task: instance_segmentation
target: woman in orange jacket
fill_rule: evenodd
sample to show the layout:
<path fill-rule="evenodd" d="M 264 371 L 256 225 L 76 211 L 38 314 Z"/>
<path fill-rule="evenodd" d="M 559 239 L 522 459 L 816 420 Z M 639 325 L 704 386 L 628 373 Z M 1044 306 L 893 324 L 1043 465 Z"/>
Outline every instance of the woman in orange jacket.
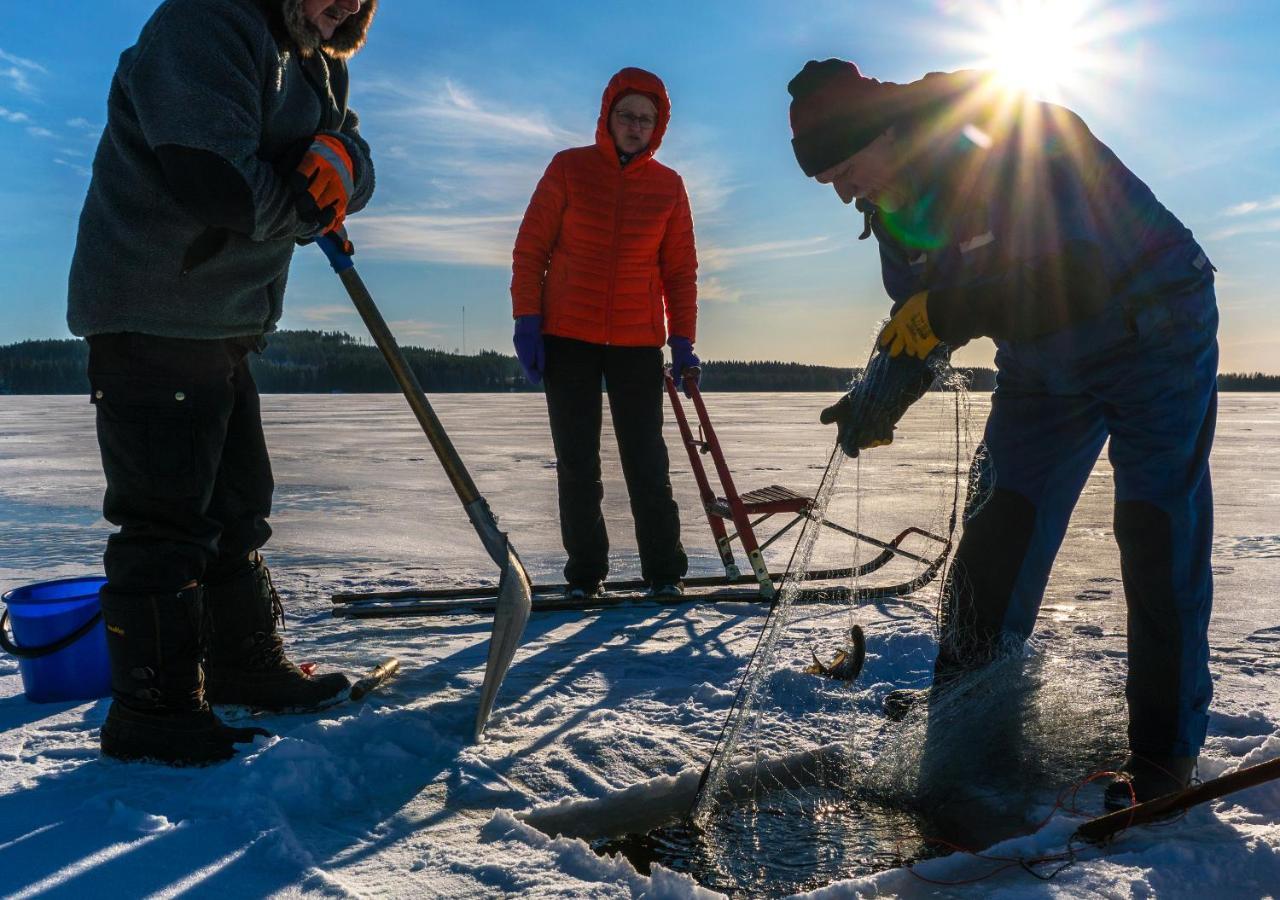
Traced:
<path fill-rule="evenodd" d="M 691 368 L 696 378 L 697 263 L 691 212 L 681 177 L 654 159 L 670 118 L 670 103 L 662 80 L 641 68 L 619 70 L 604 91 L 594 145 L 563 150 L 553 158 L 533 194 L 514 247 L 512 290 L 516 353 L 532 384 L 544 380 L 556 457 L 562 537 L 568 558 L 564 571 L 570 597 L 597 594 L 608 572 L 608 539 L 601 507 L 603 495 L 600 466 L 601 382 L 605 383 L 636 528 L 642 576 L 655 596 L 678 596 L 688 562 L 679 538 L 679 514 L 670 486 L 668 453 L 663 438 L 663 341 L 670 345 L 676 382 Z"/>

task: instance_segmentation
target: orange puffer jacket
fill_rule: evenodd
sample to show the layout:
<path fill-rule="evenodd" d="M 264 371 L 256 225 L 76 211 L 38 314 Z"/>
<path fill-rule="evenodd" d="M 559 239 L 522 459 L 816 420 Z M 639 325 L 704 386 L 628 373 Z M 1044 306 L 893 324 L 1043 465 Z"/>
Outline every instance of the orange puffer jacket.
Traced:
<path fill-rule="evenodd" d="M 511 290 L 514 316 L 542 314 L 544 333 L 596 343 L 630 346 L 661 346 L 668 332 L 696 340 L 697 264 L 692 218 L 684 183 L 676 172 L 653 159 L 670 119 L 670 102 L 660 78 L 639 68 L 626 68 L 615 75 L 604 92 L 594 145 L 561 151 L 552 160 L 534 192 L 514 245 Z M 640 90 L 657 99 L 657 120 L 649 146 L 622 167 L 607 125 L 612 106 L 622 94 Z"/>

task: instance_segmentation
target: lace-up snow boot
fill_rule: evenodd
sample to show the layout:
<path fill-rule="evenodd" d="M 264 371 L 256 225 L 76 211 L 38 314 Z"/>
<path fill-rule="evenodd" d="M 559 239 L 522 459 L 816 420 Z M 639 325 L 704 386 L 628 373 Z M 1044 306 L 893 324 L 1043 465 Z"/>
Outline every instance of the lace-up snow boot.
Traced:
<path fill-rule="evenodd" d="M 210 703 L 243 705 L 266 711 L 312 711 L 340 701 L 350 682 L 341 672 L 310 677 L 286 657 L 277 626 L 283 624 L 283 605 L 260 555 L 255 552 L 243 567 L 223 579 L 205 586 L 211 626 L 210 648 L 206 669 L 206 694 Z"/>
<path fill-rule="evenodd" d="M 99 597 L 107 633 L 113 700 L 100 733 L 101 753 L 119 760 L 151 760 L 170 765 L 204 765 L 232 758 L 237 743 L 251 742 L 255 736 L 270 734 L 261 728 L 235 728 L 225 725 L 213 712 L 204 698 L 201 656 L 202 590 L 195 586 L 176 593 L 146 594 L 116 592 L 104 587 Z"/>
<path fill-rule="evenodd" d="M 1117 810 L 1183 790 L 1188 787 L 1194 774 L 1197 761 L 1196 757 L 1186 757 L 1150 754 L 1141 755 L 1131 753 L 1119 770 L 1119 776 L 1107 786 L 1104 796 L 1104 803 L 1107 809 Z"/>

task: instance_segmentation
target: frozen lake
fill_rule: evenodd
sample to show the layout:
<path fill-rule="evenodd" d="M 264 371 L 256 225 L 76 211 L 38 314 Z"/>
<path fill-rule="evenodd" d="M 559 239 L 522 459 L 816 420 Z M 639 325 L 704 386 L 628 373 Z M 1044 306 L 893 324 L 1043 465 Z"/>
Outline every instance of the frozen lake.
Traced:
<path fill-rule="evenodd" d="M 694 608 L 535 615 L 498 702 L 486 745 L 467 743 L 489 630 L 483 616 L 351 622 L 328 617 L 331 593 L 487 581 L 495 574 L 415 420 L 399 395 L 264 396 L 264 418 L 277 481 L 273 539 L 265 551 L 291 615 L 286 640 L 296 656 L 355 671 L 392 652 L 404 660 L 405 674 L 362 708 L 261 720 L 279 735 L 224 766 L 191 772 L 98 762 L 95 731 L 106 703 L 37 706 L 24 701 L 14 660 L 0 659 L 0 865 L 14 897 L 92 891 L 104 897 L 183 893 L 490 896 L 504 891 L 569 896 L 689 895 L 693 883 L 669 873 L 651 882 L 620 861 L 598 861 L 579 843 L 545 839 L 501 813 L 573 797 L 591 797 L 705 761 L 762 621 L 759 610 Z M 1217 696 L 1202 777 L 1280 754 L 1280 395 L 1224 394 L 1214 452 L 1216 606 L 1210 631 Z M 109 526 L 99 517 L 102 487 L 90 404 L 80 397 L 0 397 L 0 588 L 96 571 Z M 445 395 L 432 400 L 459 451 L 536 581 L 561 580 L 554 463 L 541 395 Z M 1142 882 L 1162 896 L 1178 894 L 1211 861 L 1217 868 L 1198 884 L 1251 896 L 1280 884 L 1280 789 L 1255 789 L 1248 799 L 1196 811 L 1168 841 L 1132 835 L 1126 856 L 1087 859 L 1058 879 L 1068 893 L 1090 893 Z M 895 444 L 844 466 L 829 517 L 886 537 L 910 523 L 944 528 L 952 488 L 951 417 L 945 396 L 929 394 L 903 421 Z M 1102 666 L 1123 662 L 1124 607 L 1111 524 L 1111 475 L 1104 456 L 1082 495 L 1046 596 L 1039 631 L 1044 641 L 1087 641 Z M 827 394 L 709 394 L 706 398 L 740 490 L 777 483 L 812 492 L 821 476 L 835 432 L 816 423 Z M 887 689 L 926 677 L 928 620 L 905 608 L 866 611 L 870 656 L 855 701 L 871 715 Z M 686 459 L 669 416 L 668 443 L 692 575 L 720 570 Z M 629 513 L 608 422 L 603 451 L 614 576 L 638 576 Z M 847 889 L 897 893 L 924 886 L 892 871 Z M 824 540 L 813 562 L 848 564 L 847 545 Z M 1035 894 L 1038 884 L 1015 872 L 999 876 L 1002 889 Z M 974 396 L 971 439 L 979 437 L 988 399 Z M 786 538 L 770 558 L 781 569 L 792 544 Z"/>
<path fill-rule="evenodd" d="M 270 557 L 277 568 L 303 566 L 327 582 L 316 590 L 369 589 L 403 580 L 407 586 L 491 578 L 493 569 L 407 406 L 399 395 L 264 396 L 267 437 L 277 481 Z M 38 577 L 92 572 L 111 527 L 100 517 L 102 483 L 90 404 L 71 397 L 0 397 L 0 518 L 6 533 L 0 556 L 0 583 L 10 586 Z M 1215 640 L 1227 644 L 1280 617 L 1280 394 L 1223 394 L 1213 459 L 1217 601 L 1212 625 Z M 541 395 L 443 395 L 432 400 L 460 454 L 536 580 L 559 581 L 562 562 L 557 521 L 554 458 Z M 952 471 L 945 440 L 950 421 L 943 396 L 930 394 L 903 420 L 894 446 L 864 456 L 858 492 L 854 464 L 846 465 L 829 517 L 848 522 L 860 498 L 864 525 L 880 535 L 946 511 Z M 821 474 L 834 430 L 817 424 L 817 413 L 832 398 L 824 394 L 709 394 L 709 409 L 740 491 L 774 482 L 812 492 Z M 1052 616 L 1086 616 L 1090 622 L 1123 628 L 1118 555 L 1111 533 L 1112 478 L 1104 453 L 1076 510 L 1044 603 Z M 675 424 L 668 415 L 667 439 L 692 574 L 717 574 L 720 569 Z M 634 536 L 607 414 L 602 447 L 614 577 L 638 577 Z M 989 399 L 972 396 L 972 438 L 979 439 Z M 824 541 L 816 559 L 834 562 L 840 545 Z"/>

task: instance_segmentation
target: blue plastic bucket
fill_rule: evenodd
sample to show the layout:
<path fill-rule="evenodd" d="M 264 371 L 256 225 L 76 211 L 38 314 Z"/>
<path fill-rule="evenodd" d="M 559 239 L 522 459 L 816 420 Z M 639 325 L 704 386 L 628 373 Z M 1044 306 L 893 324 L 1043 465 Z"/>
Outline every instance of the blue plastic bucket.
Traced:
<path fill-rule="evenodd" d="M 100 612 L 99 593 L 107 579 L 99 577 L 81 577 L 34 584 L 14 589 L 2 595 L 5 610 L 0 620 L 0 647 L 19 659 L 19 667 L 27 699 L 34 702 L 53 702 L 94 699 L 109 696 L 111 689 L 105 630 Z M 13 636 L 9 636 L 6 621 L 12 626 Z"/>

